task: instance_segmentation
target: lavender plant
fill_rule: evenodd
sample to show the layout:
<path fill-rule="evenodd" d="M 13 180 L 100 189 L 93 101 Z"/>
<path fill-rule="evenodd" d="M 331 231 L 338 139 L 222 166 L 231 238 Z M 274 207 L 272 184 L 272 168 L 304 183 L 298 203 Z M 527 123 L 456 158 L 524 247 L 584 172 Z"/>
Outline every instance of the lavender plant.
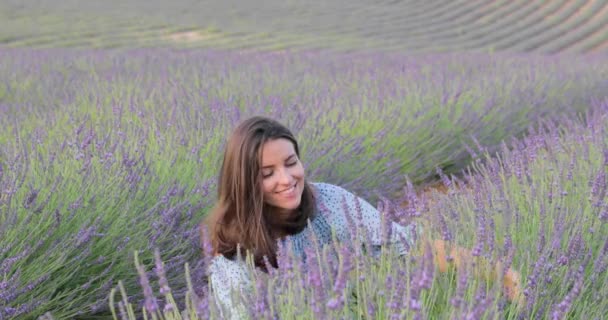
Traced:
<path fill-rule="evenodd" d="M 409 177 L 414 185 L 435 177 L 437 166 L 449 175 L 465 167 L 473 158 L 465 148 L 478 142 L 492 152 L 504 138 L 522 134 L 536 120 L 550 115 L 588 110 L 591 100 L 605 98 L 607 71 L 605 61 L 599 58 L 563 59 L 556 57 L 430 55 L 425 57 L 361 54 L 339 55 L 308 51 L 297 55 L 202 51 L 135 50 L 127 51 L 0 49 L 0 316 L 7 318 L 35 318 L 48 312 L 59 319 L 109 315 L 107 292 L 121 278 L 130 303 L 144 300 L 137 269 L 132 266 L 133 251 L 137 251 L 143 266 L 154 262 L 153 248 L 167 260 L 163 270 L 176 301 L 186 299 L 187 285 L 182 267 L 187 261 L 192 267 L 193 288 L 203 288 L 205 263 L 200 262 L 197 225 L 214 199 L 215 177 L 224 137 L 236 121 L 250 115 L 262 113 L 281 119 L 298 134 L 310 178 L 343 186 L 373 201 L 378 193 L 392 199 Z M 336 313 L 350 305 L 347 296 L 341 295 L 342 285 L 333 285 L 326 295 Z M 361 300 L 357 314 L 384 314 L 384 301 Z M 505 224 L 501 217 L 485 218 L 475 225 L 487 236 Z M 420 200 L 412 212 L 397 215 L 401 222 L 429 211 L 429 204 Z M 573 181 L 582 177 L 579 161 L 571 160 Z M 546 241 L 552 241 L 553 220 L 546 218 Z M 443 220 L 452 234 L 458 234 L 450 215 Z M 413 306 L 426 299 L 426 289 L 418 292 Z M 557 199 L 577 199 L 552 189 Z M 397 309 L 396 295 L 384 297 Z M 526 240 L 513 235 L 513 243 L 516 247 Z M 353 267 L 362 278 L 369 270 Z M 604 268 L 594 255 L 591 264 Z M 412 273 L 391 274 L 392 280 Z M 494 249 L 503 243 L 500 237 L 494 240 Z M 480 255 L 489 255 L 480 241 Z M 471 238 L 453 239 L 470 245 Z M 567 254 L 562 261 L 579 261 Z M 585 246 L 589 244 L 586 234 L 581 232 Z M 482 219 L 487 208 L 476 213 Z M 326 309 L 318 302 L 317 313 Z M 200 304 L 213 305 L 201 297 Z M 481 207 L 487 200 L 476 200 Z M 515 254 L 514 263 L 523 259 Z M 459 207 L 450 207 L 458 215 Z"/>
<path fill-rule="evenodd" d="M 604 264 L 607 227 L 604 213 L 607 155 L 605 136 L 602 132 L 608 127 L 605 116 L 608 100 L 596 100 L 594 107 L 578 119 L 564 118 L 558 121 L 543 121 L 523 139 L 512 141 L 510 148 L 505 142 L 500 153 L 492 157 L 486 152 L 484 162 L 473 162 L 473 168 L 477 175 L 467 175 L 467 187 L 449 195 L 439 195 L 433 215 L 436 226 L 447 220 L 448 229 L 460 231 L 461 242 L 473 246 L 478 255 L 501 260 L 520 269 L 522 274 L 521 302 L 526 303 L 519 316 L 523 318 L 601 318 L 608 308 L 602 297 L 607 276 L 604 268 L 598 266 Z M 461 232 L 472 224 L 480 226 L 475 233 Z M 504 250 L 496 250 L 496 244 L 508 244 Z M 589 308 L 591 302 L 595 307 Z"/>
<path fill-rule="evenodd" d="M 481 315 L 486 313 L 489 305 L 495 300 L 486 297 L 487 305 L 460 309 L 452 309 L 446 314 L 433 310 L 433 306 L 441 303 L 433 289 L 438 281 L 431 244 L 422 240 L 410 255 L 399 256 L 388 247 L 383 248 L 377 256 L 369 254 L 370 250 L 360 233 L 361 228 L 354 226 L 353 243 L 345 244 L 334 242 L 328 246 L 319 247 L 317 242 L 311 247 L 306 248 L 306 260 L 294 255 L 290 247 L 281 246 L 279 268 L 265 273 L 254 268 L 251 259 L 247 260 L 249 273 L 253 281 L 250 290 L 232 298 L 243 307 L 237 317 L 244 319 L 325 318 L 418 319 L 451 315 L 463 316 L 473 314 Z M 158 292 L 166 297 L 164 311 L 160 312 L 161 306 L 146 301 L 157 301 L 157 294 L 151 290 L 147 278 L 142 278 L 141 283 L 146 296 L 145 302 L 140 308 L 142 317 L 156 319 L 218 319 L 231 316 L 230 310 L 223 310 L 210 289 L 203 288 L 204 296 L 198 296 L 191 285 L 180 313 L 166 311 L 166 305 L 174 306 L 174 300 L 164 293 Z M 114 303 L 117 290 L 113 289 L 110 300 L 115 319 L 136 319 L 136 314 L 121 283 L 119 287 L 122 300 Z M 500 296 L 501 282 L 474 279 L 470 281 L 478 286 L 490 287 Z M 165 282 L 156 267 L 160 288 Z M 141 277 L 146 277 L 146 273 L 136 260 Z M 465 289 L 461 283 L 460 294 L 462 299 Z M 186 275 L 189 280 L 189 271 L 186 265 Z M 129 312 L 119 312 L 126 307 Z M 449 278 L 455 274 L 451 270 Z"/>
<path fill-rule="evenodd" d="M 282 318 L 449 319 L 479 319 L 484 318 L 517 319 L 540 318 L 544 319 L 601 318 L 608 309 L 606 300 L 607 262 L 606 170 L 608 155 L 606 139 L 608 100 L 598 101 L 585 116 L 577 119 L 565 118 L 558 122 L 544 122 L 524 138 L 511 141 L 511 149 L 505 143 L 503 151 L 494 157 L 480 150 L 487 160 L 474 163 L 465 177 L 466 185 L 459 184 L 441 171 L 437 172 L 451 186 L 446 194 L 434 193 L 420 197 L 413 193 L 405 196 L 418 199 L 412 211 L 421 213 L 411 221 L 425 225 L 425 232 L 407 257 L 397 257 L 390 249 L 382 250 L 377 258 L 364 252 L 365 242 L 356 242 L 365 237 L 355 236 L 355 244 L 346 246 L 334 242 L 332 246 L 307 248 L 305 263 L 284 246 L 279 248 L 279 268 L 266 274 L 253 268 L 249 260 L 250 273 L 254 284 L 250 292 L 236 298 L 248 307 L 243 318 L 268 319 Z M 221 311 L 211 293 L 203 304 L 199 298 L 188 300 L 189 307 L 178 317 L 160 313 L 159 318 L 173 319 L 196 318 L 196 312 L 210 318 L 221 318 Z M 442 271 L 444 262 L 434 255 L 430 240 L 443 237 L 449 244 L 472 249 L 467 253 L 453 256 L 452 266 Z M 407 213 L 386 199 L 381 207 L 384 220 L 401 221 Z M 510 265 L 520 272 L 521 279 L 508 275 Z M 202 306 L 200 310 L 195 310 L 196 303 Z M 355 233 L 359 231 L 350 220 Z"/>

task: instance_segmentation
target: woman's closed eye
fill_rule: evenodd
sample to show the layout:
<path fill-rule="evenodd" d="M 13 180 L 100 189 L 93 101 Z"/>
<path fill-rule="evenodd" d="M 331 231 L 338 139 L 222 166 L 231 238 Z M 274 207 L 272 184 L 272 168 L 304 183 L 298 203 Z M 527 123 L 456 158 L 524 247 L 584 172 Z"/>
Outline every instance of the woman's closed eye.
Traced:
<path fill-rule="evenodd" d="M 262 176 L 264 179 L 272 176 L 274 172 L 270 170 L 268 171 L 262 171 Z M 298 160 L 296 159 L 297 160 L 290 161 L 284 165 L 287 167 L 292 167 L 298 164 Z"/>

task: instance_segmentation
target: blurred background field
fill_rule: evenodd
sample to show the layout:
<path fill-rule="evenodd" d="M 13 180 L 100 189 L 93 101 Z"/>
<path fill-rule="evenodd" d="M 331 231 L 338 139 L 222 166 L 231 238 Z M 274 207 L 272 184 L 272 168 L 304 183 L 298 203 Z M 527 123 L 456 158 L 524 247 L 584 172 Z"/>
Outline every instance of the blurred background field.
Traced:
<path fill-rule="evenodd" d="M 604 0 L 498 0 L 494 1 L 466 0 L 347 1 L 343 0 L 317 1 L 286 1 L 274 0 L 256 1 L 212 0 L 141 1 L 135 0 L 116 1 L 38 0 L 4 0 L 0 5 L 0 44 L 12 47 L 77 47 L 84 48 L 151 47 L 160 46 L 250 50 L 325 49 L 344 51 L 357 50 L 414 52 L 495 51 L 552 53 L 562 52 L 579 53 L 599 53 L 608 51 L 608 3 Z"/>
<path fill-rule="evenodd" d="M 121 279 L 132 302 L 139 311 L 144 299 L 132 258 L 135 250 L 154 281 L 152 250 L 159 249 L 175 299 L 183 302 L 188 291 L 183 263 L 190 262 L 196 294 L 204 294 L 205 278 L 197 225 L 214 201 L 216 177 L 225 136 L 241 119 L 254 114 L 271 115 L 290 126 L 302 143 L 302 157 L 311 180 L 339 184 L 375 204 L 383 197 L 406 204 L 407 214 L 430 221 L 429 235 L 469 247 L 476 246 L 487 258 L 506 262 L 507 255 L 522 274 L 522 289 L 528 293 L 524 310 L 506 303 L 497 286 L 469 278 L 464 307 L 449 302 L 459 289 L 455 274 L 433 277 L 433 286 L 420 297 L 426 318 L 450 318 L 475 314 L 476 292 L 486 292 L 488 313 L 503 318 L 595 318 L 608 312 L 606 284 L 608 260 L 606 182 L 607 144 L 604 126 L 608 103 L 608 1 L 501 1 L 172 1 L 9 1 L 0 1 L 0 319 L 34 319 L 44 314 L 59 318 L 110 318 L 108 295 Z M 359 312 L 340 314 L 327 308 L 327 316 L 355 318 L 388 317 L 389 302 L 379 298 Z M 400 273 L 386 274 L 365 284 L 370 297 Z M 431 192 L 414 197 L 412 192 L 440 182 L 446 194 Z M 287 305 L 286 315 L 296 309 L 311 317 L 307 305 Z M 417 311 L 403 305 L 402 313 L 413 317 Z M 280 298 L 269 297 L 267 302 L 285 306 Z M 209 315 L 200 304 L 194 311 Z M 508 244 L 520 249 L 511 254 Z"/>

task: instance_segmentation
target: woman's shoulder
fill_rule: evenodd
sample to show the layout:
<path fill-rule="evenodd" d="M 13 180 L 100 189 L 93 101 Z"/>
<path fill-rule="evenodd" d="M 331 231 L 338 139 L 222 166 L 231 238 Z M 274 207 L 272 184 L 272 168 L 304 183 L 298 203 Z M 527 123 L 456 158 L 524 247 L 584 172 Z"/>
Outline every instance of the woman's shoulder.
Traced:
<path fill-rule="evenodd" d="M 322 198 L 338 197 L 347 196 L 352 196 L 352 193 L 343 188 L 339 186 L 323 182 L 310 182 L 317 195 Z"/>
<path fill-rule="evenodd" d="M 319 182 L 315 182 L 311 184 L 315 194 L 315 201 L 318 209 L 327 215 L 329 213 L 342 212 L 344 209 L 344 203 L 349 204 L 354 196 L 352 193 L 339 186 L 327 183 Z"/>

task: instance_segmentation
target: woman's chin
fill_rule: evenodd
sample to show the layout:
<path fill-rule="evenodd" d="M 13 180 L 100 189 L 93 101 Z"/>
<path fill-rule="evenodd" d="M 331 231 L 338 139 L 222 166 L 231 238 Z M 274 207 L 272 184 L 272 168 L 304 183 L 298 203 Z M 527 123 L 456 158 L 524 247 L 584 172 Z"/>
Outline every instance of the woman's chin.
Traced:
<path fill-rule="evenodd" d="M 281 211 L 286 213 L 296 211 L 300 206 L 301 201 L 296 201 L 298 202 L 293 202 L 277 204 L 272 205 L 277 209 Z"/>

